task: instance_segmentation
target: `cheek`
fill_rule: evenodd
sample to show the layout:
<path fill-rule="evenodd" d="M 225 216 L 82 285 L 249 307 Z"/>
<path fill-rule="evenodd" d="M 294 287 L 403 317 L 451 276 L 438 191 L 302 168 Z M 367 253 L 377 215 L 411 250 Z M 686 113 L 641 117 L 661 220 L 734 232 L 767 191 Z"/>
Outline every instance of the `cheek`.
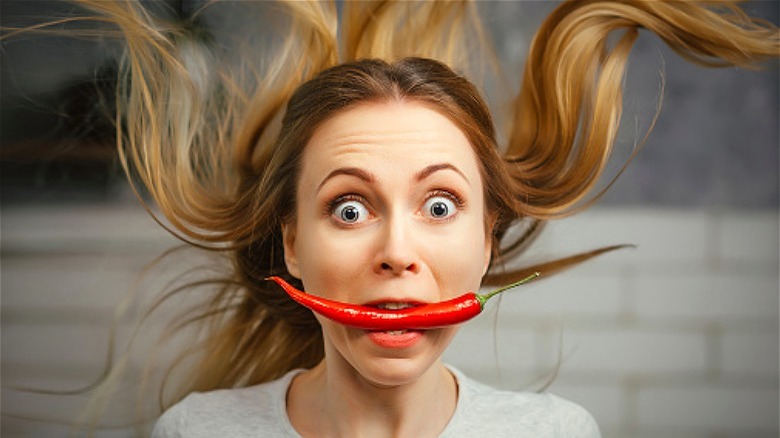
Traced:
<path fill-rule="evenodd" d="M 486 241 L 483 221 L 475 218 L 454 228 L 449 232 L 442 234 L 430 239 L 427 244 L 428 250 L 428 260 L 440 284 L 446 284 L 451 287 L 445 287 L 456 295 L 470 290 L 475 290 L 480 286 L 485 267 Z"/>
<path fill-rule="evenodd" d="M 362 267 L 368 266 L 369 260 L 365 243 L 360 239 L 343 232 L 331 230 L 320 221 L 313 221 L 309 223 L 302 223 L 299 232 L 299 237 L 296 242 L 296 246 L 299 260 L 302 279 L 307 289 L 318 294 L 327 291 L 339 291 L 344 289 L 340 282 L 346 279 L 354 278 Z"/>

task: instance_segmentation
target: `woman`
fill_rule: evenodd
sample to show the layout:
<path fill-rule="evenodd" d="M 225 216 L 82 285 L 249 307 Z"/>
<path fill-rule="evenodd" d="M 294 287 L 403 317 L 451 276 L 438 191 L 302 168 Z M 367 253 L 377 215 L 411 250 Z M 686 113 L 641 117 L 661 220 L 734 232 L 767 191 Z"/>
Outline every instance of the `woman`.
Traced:
<path fill-rule="evenodd" d="M 275 210 L 283 234 L 284 264 L 268 271 L 253 269 L 262 276 L 275 271 L 289 279 L 300 279 L 307 292 L 346 302 L 393 308 L 447 300 L 466 291 L 478 289 L 490 263 L 497 218 L 514 214 L 509 180 L 497 152 L 491 118 L 474 87 L 439 62 L 412 57 L 390 64 L 372 59 L 333 67 L 301 87 L 292 97 L 282 127 L 283 136 L 275 151 L 286 154 L 278 161 L 298 164 L 269 177 L 285 188 L 287 204 Z M 217 391 L 188 398 L 165 414 L 155 428 L 157 436 L 244 436 L 260 429 L 269 436 L 375 436 L 471 436 L 475 434 L 543 436 L 546 429 L 584 436 L 598 436 L 596 425 L 583 409 L 552 396 L 500 392 L 484 388 L 441 363 L 441 355 L 457 330 L 457 326 L 420 330 L 375 331 L 348 327 L 319 316 L 325 358 L 309 370 L 297 370 L 272 383 L 242 390 Z"/>
<path fill-rule="evenodd" d="M 515 99 L 511 133 L 503 145 L 498 142 L 490 113 L 474 85 L 449 67 L 463 68 L 469 43 L 481 40 L 482 31 L 469 3 L 345 3 L 339 28 L 335 6 L 317 2 L 289 2 L 290 36 L 248 95 L 231 76 L 211 70 L 221 63 L 199 49 L 183 28 L 156 19 L 137 4 L 81 1 L 121 30 L 126 43 L 124 103 L 119 108 L 120 154 L 132 181 L 141 181 L 156 202 L 174 234 L 196 246 L 231 254 L 233 271 L 199 313 L 185 315 L 183 320 L 207 323 L 190 373 L 155 427 L 156 436 L 246 436 L 262 432 L 270 436 L 599 436 L 594 420 L 580 407 L 551 395 L 508 393 L 486 388 L 441 363 L 441 355 L 458 327 L 380 331 L 356 329 L 330 321 L 297 304 L 266 277 L 278 275 L 309 293 L 342 302 L 382 308 L 400 308 L 445 300 L 484 285 L 506 283 L 539 269 L 544 276 L 599 252 L 515 271 L 502 270 L 502 259 L 521 250 L 544 220 L 582 210 L 599 196 L 590 194 L 609 157 L 620 118 L 622 70 L 639 28 L 649 28 L 682 54 L 705 65 L 750 65 L 778 54 L 778 34 L 772 25 L 752 21 L 730 3 L 715 11 L 690 2 L 639 2 L 571 1 L 563 4 L 544 22 L 531 49 L 520 94 Z M 508 227 L 521 222 L 527 225 L 519 237 L 505 239 Z"/>

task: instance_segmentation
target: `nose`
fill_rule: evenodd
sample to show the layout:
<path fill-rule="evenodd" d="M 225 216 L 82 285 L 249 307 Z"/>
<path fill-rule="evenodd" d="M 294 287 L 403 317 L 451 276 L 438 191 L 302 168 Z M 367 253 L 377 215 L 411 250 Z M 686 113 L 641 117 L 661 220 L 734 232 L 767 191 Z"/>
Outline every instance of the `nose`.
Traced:
<path fill-rule="evenodd" d="M 399 220 L 392 220 L 386 222 L 382 230 L 375 265 L 375 270 L 381 274 L 397 276 L 403 275 L 409 273 L 415 274 L 419 272 L 421 267 L 415 247 L 414 242 L 411 238 L 411 233 L 406 224 Z"/>

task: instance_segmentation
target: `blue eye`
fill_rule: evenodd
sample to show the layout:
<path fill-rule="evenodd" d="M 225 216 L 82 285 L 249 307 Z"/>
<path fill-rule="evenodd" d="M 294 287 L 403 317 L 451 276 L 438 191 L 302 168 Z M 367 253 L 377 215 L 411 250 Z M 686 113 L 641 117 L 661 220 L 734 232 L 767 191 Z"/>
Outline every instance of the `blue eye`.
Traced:
<path fill-rule="evenodd" d="M 366 207 L 360 201 L 354 200 L 344 200 L 344 201 L 337 203 L 333 209 L 333 215 L 337 221 L 349 224 L 353 224 L 363 222 L 369 218 L 369 213 Z"/>
<path fill-rule="evenodd" d="M 434 219 L 446 219 L 456 214 L 458 208 L 455 202 L 447 196 L 433 196 L 427 200 L 423 207 L 423 214 Z"/>

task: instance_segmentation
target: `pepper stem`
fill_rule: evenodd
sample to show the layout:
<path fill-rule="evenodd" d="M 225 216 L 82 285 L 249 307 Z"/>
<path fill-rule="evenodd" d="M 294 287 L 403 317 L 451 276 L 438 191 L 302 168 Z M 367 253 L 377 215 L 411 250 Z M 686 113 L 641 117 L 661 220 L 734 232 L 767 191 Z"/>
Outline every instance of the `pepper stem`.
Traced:
<path fill-rule="evenodd" d="M 485 294 L 476 294 L 476 297 L 479 302 L 481 307 L 484 307 L 487 301 L 494 296 L 499 294 L 505 291 L 526 283 L 540 276 L 540 272 L 534 272 L 534 273 L 516 282 L 501 287 Z"/>

